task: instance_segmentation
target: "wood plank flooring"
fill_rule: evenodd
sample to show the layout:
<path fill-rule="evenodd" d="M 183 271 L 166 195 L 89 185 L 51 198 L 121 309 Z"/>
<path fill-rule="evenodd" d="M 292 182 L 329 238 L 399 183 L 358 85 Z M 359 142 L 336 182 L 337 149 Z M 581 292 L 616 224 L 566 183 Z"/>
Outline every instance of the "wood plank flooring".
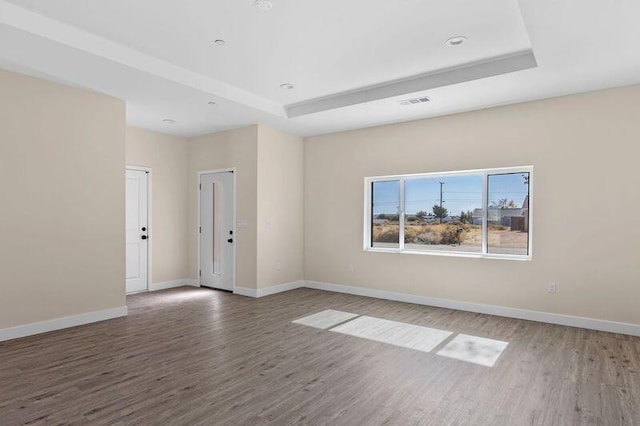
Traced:
<path fill-rule="evenodd" d="M 129 316 L 86 326 L 0 343 L 0 426 L 24 424 L 245 425 L 273 424 L 400 425 L 640 425 L 640 338 L 307 289 L 301 289 L 257 299 L 204 289 L 182 288 L 128 297 Z M 297 324 L 290 321 L 328 309 L 337 310 L 440 329 L 469 335 L 510 342 L 493 368 L 437 356 L 434 352 L 426 353 Z"/>

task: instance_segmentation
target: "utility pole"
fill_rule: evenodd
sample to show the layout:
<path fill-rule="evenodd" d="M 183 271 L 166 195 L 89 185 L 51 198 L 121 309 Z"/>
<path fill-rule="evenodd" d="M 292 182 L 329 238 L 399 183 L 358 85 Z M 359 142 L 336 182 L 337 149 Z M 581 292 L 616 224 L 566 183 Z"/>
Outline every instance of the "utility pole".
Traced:
<path fill-rule="evenodd" d="M 446 183 L 442 182 L 439 182 L 440 186 L 440 207 L 442 211 L 443 203 L 443 185 Z M 440 217 L 440 224 L 442 224 L 443 219 L 444 218 Z"/>

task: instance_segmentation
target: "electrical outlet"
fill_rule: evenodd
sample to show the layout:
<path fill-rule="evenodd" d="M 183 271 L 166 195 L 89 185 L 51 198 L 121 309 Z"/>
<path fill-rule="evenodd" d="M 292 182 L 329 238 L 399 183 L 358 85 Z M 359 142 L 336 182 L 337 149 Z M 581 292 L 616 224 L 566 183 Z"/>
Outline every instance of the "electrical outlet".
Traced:
<path fill-rule="evenodd" d="M 553 294 L 557 293 L 556 292 L 556 283 L 552 283 L 554 282 L 550 283 L 549 282 L 547 289 L 548 293 Z"/>
<path fill-rule="evenodd" d="M 278 271 L 282 270 L 282 264 L 281 262 L 277 262 L 276 267 L 276 268 Z"/>
<path fill-rule="evenodd" d="M 350 272 L 354 272 L 355 270 L 355 266 L 352 264 L 348 264 L 347 266 L 347 270 Z"/>

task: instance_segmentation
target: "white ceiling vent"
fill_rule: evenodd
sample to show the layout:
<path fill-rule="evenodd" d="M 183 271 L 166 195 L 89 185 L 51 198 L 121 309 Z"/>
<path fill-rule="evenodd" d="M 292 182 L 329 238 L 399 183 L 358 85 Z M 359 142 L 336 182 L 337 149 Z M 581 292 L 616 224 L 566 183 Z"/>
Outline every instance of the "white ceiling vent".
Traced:
<path fill-rule="evenodd" d="M 429 102 L 432 100 L 428 97 L 424 96 L 425 97 L 420 97 L 416 98 L 406 99 L 398 101 L 399 104 L 405 106 L 413 105 L 423 103 Z"/>

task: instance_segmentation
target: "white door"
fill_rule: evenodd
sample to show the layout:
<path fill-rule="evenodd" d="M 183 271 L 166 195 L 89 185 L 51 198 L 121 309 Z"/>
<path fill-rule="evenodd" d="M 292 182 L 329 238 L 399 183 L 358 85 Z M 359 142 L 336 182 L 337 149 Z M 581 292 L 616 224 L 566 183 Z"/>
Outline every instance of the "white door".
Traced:
<path fill-rule="evenodd" d="M 200 284 L 203 286 L 227 290 L 233 290 L 234 258 L 234 246 L 235 241 L 234 228 L 234 177 L 233 172 L 204 174 L 200 176 Z"/>
<path fill-rule="evenodd" d="M 126 293 L 132 293 L 146 291 L 148 287 L 147 281 L 148 276 L 148 172 L 138 170 L 126 169 Z"/>

